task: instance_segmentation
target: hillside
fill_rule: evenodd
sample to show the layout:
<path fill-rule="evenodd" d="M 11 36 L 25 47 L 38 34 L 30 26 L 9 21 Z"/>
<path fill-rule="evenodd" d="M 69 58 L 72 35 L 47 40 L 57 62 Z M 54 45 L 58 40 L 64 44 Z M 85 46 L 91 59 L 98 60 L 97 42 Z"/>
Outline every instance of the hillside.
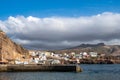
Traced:
<path fill-rule="evenodd" d="M 74 47 L 61 50 L 56 50 L 53 52 L 58 53 L 68 53 L 73 52 L 77 53 L 84 52 L 97 52 L 99 54 L 114 55 L 114 56 L 119 55 L 120 55 L 120 45 L 106 45 L 103 43 L 99 43 L 97 44 L 82 44 L 78 46 Z"/>
<path fill-rule="evenodd" d="M 23 47 L 19 45 L 14 42 L 9 38 L 7 36 L 3 31 L 0 31 L 0 61 L 6 61 L 6 62 L 10 60 L 22 59 L 22 57 L 28 54 L 28 50 L 24 49 Z"/>

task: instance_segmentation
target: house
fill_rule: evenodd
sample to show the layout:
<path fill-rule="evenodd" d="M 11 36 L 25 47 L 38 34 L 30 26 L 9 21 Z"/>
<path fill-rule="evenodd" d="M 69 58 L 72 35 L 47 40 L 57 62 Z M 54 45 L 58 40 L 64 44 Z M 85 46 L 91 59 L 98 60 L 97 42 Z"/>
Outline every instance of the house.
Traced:
<path fill-rule="evenodd" d="M 98 53 L 96 52 L 89 52 L 89 55 L 92 57 L 97 57 L 98 55 Z"/>
<path fill-rule="evenodd" d="M 47 57 L 51 55 L 51 52 L 46 52 L 48 51 L 44 52 Z"/>
<path fill-rule="evenodd" d="M 61 63 L 60 60 L 54 60 L 50 63 L 53 64 L 60 64 Z"/>
<path fill-rule="evenodd" d="M 53 58 L 54 54 L 54 53 L 50 53 L 50 54 Z"/>
<path fill-rule="evenodd" d="M 73 56 L 75 55 L 75 52 L 73 52 L 69 53 Z"/>
<path fill-rule="evenodd" d="M 82 59 L 82 55 L 81 54 L 77 54 L 76 53 L 75 58 L 80 59 Z"/>
<path fill-rule="evenodd" d="M 82 54 L 83 58 L 88 58 L 89 56 L 87 52 L 83 52 Z"/>

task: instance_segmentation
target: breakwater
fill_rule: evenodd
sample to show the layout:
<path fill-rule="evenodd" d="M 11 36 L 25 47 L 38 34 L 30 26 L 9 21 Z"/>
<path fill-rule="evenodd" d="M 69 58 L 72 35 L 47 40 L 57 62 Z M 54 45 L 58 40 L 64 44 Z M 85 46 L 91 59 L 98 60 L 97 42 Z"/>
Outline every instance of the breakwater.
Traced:
<path fill-rule="evenodd" d="M 32 64 L 25 65 L 11 64 L 13 65 L 6 64 L 8 65 L 0 65 L 0 72 L 26 72 L 39 71 L 46 72 L 44 71 L 53 72 L 80 72 L 83 70 L 79 67 L 81 66 L 75 65 L 38 65 L 34 64 L 30 65 Z"/>

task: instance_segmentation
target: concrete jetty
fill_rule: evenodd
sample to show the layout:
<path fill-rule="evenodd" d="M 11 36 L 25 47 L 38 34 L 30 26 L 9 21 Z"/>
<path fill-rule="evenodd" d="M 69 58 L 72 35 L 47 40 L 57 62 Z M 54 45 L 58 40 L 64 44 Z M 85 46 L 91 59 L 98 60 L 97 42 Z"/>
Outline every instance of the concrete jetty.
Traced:
<path fill-rule="evenodd" d="M 41 65 L 33 64 L 35 65 L 31 64 L 24 65 L 12 64 L 13 65 L 8 64 L 6 65 L 0 65 L 0 72 L 29 72 L 36 71 L 41 72 L 39 71 L 46 72 L 44 71 L 51 72 L 81 72 L 82 70 L 79 65 Z"/>

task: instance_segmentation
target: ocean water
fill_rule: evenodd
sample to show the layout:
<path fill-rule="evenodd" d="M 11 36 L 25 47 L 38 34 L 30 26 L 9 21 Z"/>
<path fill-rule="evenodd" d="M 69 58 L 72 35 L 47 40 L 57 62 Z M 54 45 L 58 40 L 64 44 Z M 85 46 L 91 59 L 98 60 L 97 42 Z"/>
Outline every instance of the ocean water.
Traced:
<path fill-rule="evenodd" d="M 82 65 L 79 65 L 83 68 L 83 72 L 78 73 L 72 72 L 1 72 L 0 75 L 0 80 L 120 80 L 120 64 L 106 64 L 108 65 L 104 64 L 99 65 L 97 64 L 93 64 L 89 65 L 91 64 L 87 65 L 86 64 Z"/>

